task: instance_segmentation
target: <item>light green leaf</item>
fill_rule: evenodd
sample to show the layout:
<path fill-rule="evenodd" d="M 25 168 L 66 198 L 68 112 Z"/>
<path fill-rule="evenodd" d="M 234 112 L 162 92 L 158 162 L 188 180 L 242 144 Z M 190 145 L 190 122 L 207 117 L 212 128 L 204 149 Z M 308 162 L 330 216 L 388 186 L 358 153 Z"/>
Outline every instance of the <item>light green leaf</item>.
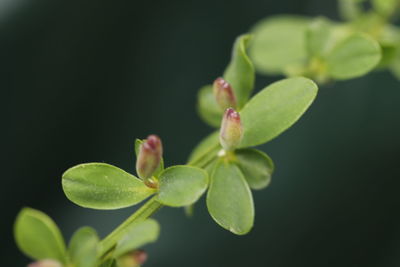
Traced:
<path fill-rule="evenodd" d="M 306 45 L 308 53 L 311 57 L 316 57 L 320 58 L 324 56 L 329 48 L 330 45 L 331 33 L 333 25 L 330 21 L 324 18 L 318 18 L 311 22 L 307 29 L 306 34 Z"/>
<path fill-rule="evenodd" d="M 216 101 L 213 91 L 212 85 L 208 85 L 201 88 L 198 94 L 198 99 L 197 108 L 199 115 L 203 120 L 205 122 L 211 126 L 215 127 L 219 127 L 221 123 L 223 112 L 223 111 Z"/>
<path fill-rule="evenodd" d="M 233 48 L 231 61 L 226 69 L 224 74 L 224 78 L 232 87 L 236 97 L 239 111 L 247 101 L 254 87 L 255 76 L 255 72 L 253 64 L 249 58 L 246 51 L 249 42 L 252 36 L 247 34 L 239 36 L 236 40 Z"/>
<path fill-rule="evenodd" d="M 148 219 L 131 225 L 126 229 L 126 233 L 124 235 L 117 244 L 113 256 L 117 258 L 125 254 L 141 247 L 149 243 L 152 243 L 156 241 L 159 235 L 160 229 L 159 224 L 154 219 Z"/>
<path fill-rule="evenodd" d="M 399 6 L 400 8 L 400 4 L 399 0 L 372 0 L 372 3 L 375 10 L 376 11 L 382 15 L 388 17 L 389 17 L 396 11 L 398 11 Z"/>
<path fill-rule="evenodd" d="M 308 26 L 309 20 L 308 18 L 296 16 L 278 16 L 276 17 L 268 18 L 261 21 L 253 28 L 252 32 L 254 36 L 250 45 L 250 56 L 255 66 L 257 71 L 266 74 L 280 74 L 285 73 L 287 69 L 294 65 L 298 65 L 307 59 L 307 53 L 305 43 L 305 33 Z"/>
<path fill-rule="evenodd" d="M 337 45 L 327 57 L 327 70 L 330 75 L 331 76 L 336 79 L 349 79 L 361 76 L 372 70 L 379 62 L 381 58 L 381 50 L 379 44 L 371 38 L 366 35 L 357 33 L 352 35 Z"/>
<path fill-rule="evenodd" d="M 89 227 L 82 227 L 75 232 L 71 239 L 69 246 L 69 253 L 70 259 L 72 263 L 76 267 L 97 267 L 97 258 L 99 238 L 96 232 L 93 228 Z"/>
<path fill-rule="evenodd" d="M 338 1 L 339 7 L 339 12 L 342 18 L 346 20 L 353 20 L 359 17 L 364 11 L 362 6 L 362 2 L 365 2 L 365 0 L 340 0 Z"/>
<path fill-rule="evenodd" d="M 210 188 L 209 188 L 207 196 L 207 205 L 209 212 L 212 217 L 219 225 L 235 234 L 242 235 L 248 233 L 252 228 L 254 220 L 254 206 L 251 192 L 247 183 L 240 170 L 235 164 L 220 160 L 215 166 L 211 176 Z"/>
<path fill-rule="evenodd" d="M 274 165 L 272 159 L 267 155 L 263 152 L 255 149 L 240 149 L 235 152 L 237 160 L 237 164 L 247 182 L 252 189 L 262 189 L 268 186 L 271 180 L 272 175 L 274 170 Z"/>
<path fill-rule="evenodd" d="M 195 163 L 198 163 L 210 157 L 211 154 L 211 156 L 215 156 L 217 151 L 221 149 L 221 147 L 219 143 L 219 131 L 216 131 L 211 134 L 202 140 L 194 149 L 189 157 L 188 162 L 189 165 L 195 164 L 193 165 L 196 166 L 198 165 Z"/>
<path fill-rule="evenodd" d="M 159 191 L 157 200 L 162 204 L 175 207 L 181 207 L 193 204 L 200 198 L 207 188 L 208 184 L 208 175 L 206 171 L 196 167 L 183 165 L 181 166 L 175 166 L 165 169 L 161 174 L 159 178 Z"/>
<path fill-rule="evenodd" d="M 243 148 L 258 145 L 269 141 L 280 134 L 295 123 L 303 114 L 308 108 L 316 97 L 318 89 L 317 85 L 309 79 L 302 77 L 295 77 L 286 79 L 273 83 L 254 96 L 246 105 L 240 113 L 244 131 L 244 135 L 240 147 Z"/>
<path fill-rule="evenodd" d="M 23 208 L 18 215 L 14 227 L 14 233 L 16 242 L 20 250 L 30 257 L 36 260 L 51 259 L 64 263 L 66 263 L 66 250 L 64 240 L 59 229 L 52 219 L 41 211 L 29 208 Z"/>
<path fill-rule="evenodd" d="M 155 193 L 155 190 L 148 187 L 139 179 L 123 170 L 111 165 L 103 163 L 88 163 L 75 166 L 69 169 L 63 174 L 62 181 L 63 190 L 68 198 L 74 203 L 83 207 L 98 209 L 116 209 L 134 205 L 142 201 L 151 195 Z"/>

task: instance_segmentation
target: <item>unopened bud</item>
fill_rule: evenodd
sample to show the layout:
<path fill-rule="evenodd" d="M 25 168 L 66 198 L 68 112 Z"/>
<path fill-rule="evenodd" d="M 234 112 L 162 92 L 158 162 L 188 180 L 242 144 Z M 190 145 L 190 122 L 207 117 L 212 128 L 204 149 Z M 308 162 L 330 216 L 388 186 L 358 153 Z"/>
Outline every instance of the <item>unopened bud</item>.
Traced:
<path fill-rule="evenodd" d="M 233 90 L 231 86 L 227 81 L 220 77 L 215 80 L 213 84 L 213 92 L 216 100 L 219 106 L 224 110 L 230 107 L 232 108 L 236 108 L 236 98 Z"/>
<path fill-rule="evenodd" d="M 43 260 L 41 260 L 30 264 L 26 267 L 62 267 L 61 263 L 58 262 L 53 260 L 47 259 Z"/>
<path fill-rule="evenodd" d="M 243 129 L 239 113 L 232 108 L 228 108 L 225 112 L 222 121 L 220 132 L 220 142 L 223 148 L 227 151 L 235 149 L 240 143 L 243 135 Z"/>
<path fill-rule="evenodd" d="M 139 152 L 137 158 L 136 164 L 136 168 L 138 176 L 144 180 L 145 182 L 149 180 L 158 167 L 161 161 L 162 155 L 162 145 L 161 141 L 159 137 L 155 135 L 149 135 L 147 139 L 143 141 L 144 142 L 140 145 Z"/>
<path fill-rule="evenodd" d="M 135 250 L 135 251 L 128 253 L 118 258 L 117 261 L 118 267 L 137 267 L 141 265 L 146 262 L 147 258 L 148 257 L 146 252 L 142 250 Z"/>

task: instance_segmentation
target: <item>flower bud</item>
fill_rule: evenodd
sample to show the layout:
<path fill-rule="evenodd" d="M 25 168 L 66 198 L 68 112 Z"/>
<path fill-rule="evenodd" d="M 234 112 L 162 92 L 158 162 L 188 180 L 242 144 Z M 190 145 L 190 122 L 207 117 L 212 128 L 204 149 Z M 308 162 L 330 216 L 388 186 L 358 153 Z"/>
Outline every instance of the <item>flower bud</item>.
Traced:
<path fill-rule="evenodd" d="M 228 108 L 225 112 L 222 121 L 220 132 L 220 142 L 223 148 L 227 151 L 233 150 L 240 144 L 243 134 L 243 129 L 239 113 L 232 108 Z"/>
<path fill-rule="evenodd" d="M 137 158 L 136 165 L 137 175 L 141 178 L 146 182 L 150 181 L 154 172 L 155 172 L 159 165 L 161 161 L 162 155 L 162 145 L 161 141 L 158 136 L 154 135 L 149 135 L 147 139 L 143 141 L 144 142 L 140 145 L 139 152 Z"/>
<path fill-rule="evenodd" d="M 216 100 L 219 106 L 224 110 L 230 107 L 235 108 L 236 108 L 236 98 L 233 90 L 231 86 L 227 81 L 220 77 L 215 80 L 213 84 L 213 92 Z"/>
<path fill-rule="evenodd" d="M 53 260 L 47 259 L 43 260 L 42 260 L 29 264 L 28 267 L 62 267 L 62 265 L 58 262 Z"/>
<path fill-rule="evenodd" d="M 147 259 L 147 254 L 145 251 L 141 250 L 135 250 L 135 251 L 128 253 L 118 258 L 117 261 L 119 267 L 137 267 L 143 264 Z"/>

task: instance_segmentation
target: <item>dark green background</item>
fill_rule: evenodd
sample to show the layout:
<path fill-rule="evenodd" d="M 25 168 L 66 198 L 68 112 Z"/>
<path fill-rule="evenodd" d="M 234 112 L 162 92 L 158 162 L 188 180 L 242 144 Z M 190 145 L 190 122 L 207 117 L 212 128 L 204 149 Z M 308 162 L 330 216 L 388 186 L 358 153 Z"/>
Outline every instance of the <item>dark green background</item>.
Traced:
<path fill-rule="evenodd" d="M 0 5 L 1 170 L 1 195 L 0 246 L 2 266 L 23 266 L 29 261 L 17 250 L 12 237 L 12 223 L 21 207 L 30 206 L 44 211 L 54 218 L 67 238 L 81 225 L 93 225 L 103 237 L 132 212 L 134 208 L 112 211 L 85 210 L 69 202 L 63 194 L 59 178 L 66 168 L 82 162 L 104 161 L 134 172 L 133 142 L 136 137 L 143 138 L 154 132 L 164 140 L 166 165 L 184 163 L 190 149 L 211 130 L 198 119 L 194 107 L 197 90 L 221 74 L 229 60 L 231 47 L 235 37 L 247 31 L 258 20 L 269 15 L 284 13 L 328 16 L 336 19 L 336 1 L 319 0 L 173 1 L 109 1 L 91 0 L 69 1 L 45 0 L 1 0 Z M 203 200 L 198 203 L 194 219 L 186 219 L 181 209 L 164 208 L 156 217 L 162 223 L 162 233 L 158 243 L 147 247 L 150 257 L 146 266 L 230 266 L 282 266 L 286 267 L 313 266 L 400 266 L 400 166 L 399 162 L 400 142 L 400 83 L 387 73 L 373 73 L 366 77 L 323 87 L 314 105 L 296 125 L 278 138 L 262 147 L 276 162 L 276 171 L 271 187 L 255 193 L 256 217 L 254 230 L 247 236 L 237 237 L 217 226 L 206 212 Z M 258 77 L 257 88 L 261 88 L 281 77 Z"/>

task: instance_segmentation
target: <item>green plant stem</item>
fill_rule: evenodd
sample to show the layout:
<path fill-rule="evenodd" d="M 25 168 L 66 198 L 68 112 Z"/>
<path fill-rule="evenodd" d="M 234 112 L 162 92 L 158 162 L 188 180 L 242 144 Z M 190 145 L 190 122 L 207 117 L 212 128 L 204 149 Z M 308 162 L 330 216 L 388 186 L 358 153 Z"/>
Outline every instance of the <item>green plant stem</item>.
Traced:
<path fill-rule="evenodd" d="M 124 234 L 128 226 L 134 223 L 136 223 L 144 220 L 151 216 L 160 209 L 163 205 L 157 201 L 155 196 L 150 199 L 141 207 L 121 224 L 100 242 L 100 249 L 99 253 L 101 257 L 105 257 L 115 246 Z"/>

